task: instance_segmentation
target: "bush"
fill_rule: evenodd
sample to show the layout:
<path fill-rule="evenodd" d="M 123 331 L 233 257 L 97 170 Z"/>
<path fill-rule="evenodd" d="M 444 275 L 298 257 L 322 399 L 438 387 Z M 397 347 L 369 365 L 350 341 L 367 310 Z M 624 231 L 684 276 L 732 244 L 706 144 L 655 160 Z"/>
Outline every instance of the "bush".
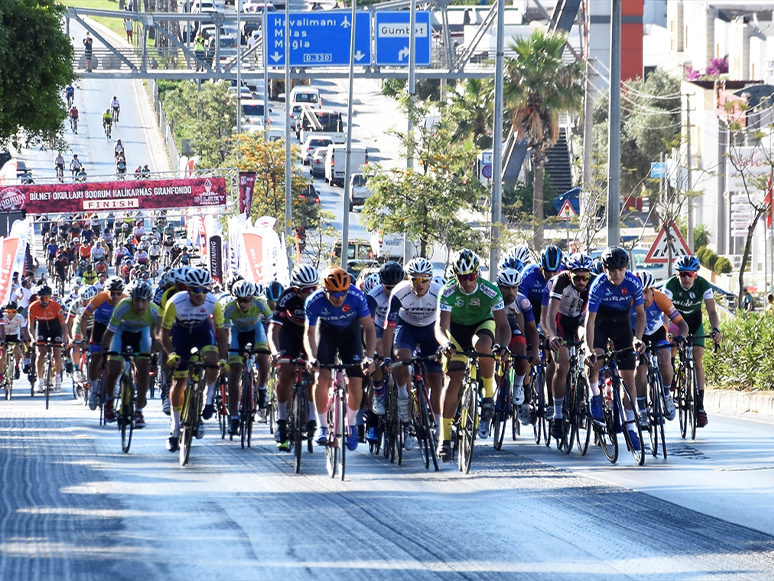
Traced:
<path fill-rule="evenodd" d="M 722 257 L 718 257 L 715 263 L 713 270 L 718 274 L 726 274 L 732 272 L 732 264 L 728 258 Z"/>
<path fill-rule="evenodd" d="M 700 262 L 703 266 L 708 267 L 707 260 L 708 254 L 713 252 L 708 248 L 706 246 L 702 246 L 697 249 L 695 253 Z"/>
<path fill-rule="evenodd" d="M 704 363 L 708 385 L 741 390 L 774 390 L 774 359 L 770 355 L 771 346 L 774 342 L 774 317 L 752 313 L 738 316 L 721 324 L 721 330 L 724 337 L 719 351 L 715 353 L 708 340 L 708 347 L 705 352 Z"/>

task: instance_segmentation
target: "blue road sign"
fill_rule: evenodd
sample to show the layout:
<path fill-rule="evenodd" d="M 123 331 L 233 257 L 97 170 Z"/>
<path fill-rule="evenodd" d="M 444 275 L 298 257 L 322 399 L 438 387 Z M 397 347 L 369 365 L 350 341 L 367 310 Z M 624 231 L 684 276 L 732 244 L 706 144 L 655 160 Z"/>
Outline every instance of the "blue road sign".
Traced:
<path fill-rule="evenodd" d="M 652 162 L 651 165 L 651 173 L 650 178 L 662 178 L 666 177 L 666 163 L 662 162 Z"/>
<path fill-rule="evenodd" d="M 290 65 L 300 67 L 349 65 L 350 56 L 351 12 L 346 10 L 336 11 L 327 10 L 310 12 L 290 12 Z M 284 12 L 267 13 L 268 47 L 267 53 L 269 66 L 285 66 L 285 16 Z M 372 60 L 371 49 L 371 34 L 370 11 L 357 12 L 355 39 L 355 65 L 369 66 Z"/>
<path fill-rule="evenodd" d="M 380 66 L 409 66 L 410 15 L 409 11 L 375 11 L 376 17 L 376 64 Z M 431 40 L 430 11 L 418 11 L 416 15 L 415 56 L 415 64 L 429 66 L 431 62 Z"/>

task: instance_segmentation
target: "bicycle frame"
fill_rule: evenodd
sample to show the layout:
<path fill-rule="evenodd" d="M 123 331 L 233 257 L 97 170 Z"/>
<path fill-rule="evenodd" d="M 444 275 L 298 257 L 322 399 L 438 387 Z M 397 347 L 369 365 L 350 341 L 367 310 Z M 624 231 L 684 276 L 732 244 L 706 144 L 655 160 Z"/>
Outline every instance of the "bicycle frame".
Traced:
<path fill-rule="evenodd" d="M 327 405 L 328 423 L 328 438 L 326 446 L 326 467 L 330 477 L 335 479 L 339 462 L 341 466 L 341 481 L 345 479 L 346 455 L 346 439 L 348 435 L 347 416 L 347 384 L 344 378 L 344 370 L 352 365 L 320 365 L 320 369 L 330 369 L 332 375 L 329 387 L 329 397 Z"/>
<path fill-rule="evenodd" d="M 302 358 L 294 359 L 281 359 L 276 363 L 280 365 L 287 364 L 296 366 L 296 378 L 293 385 L 293 390 L 290 403 L 290 412 L 287 423 L 288 435 L 294 454 L 294 470 L 297 475 L 300 471 L 302 442 L 305 432 L 309 447 L 309 452 L 312 452 L 311 445 L 312 434 L 307 434 L 308 412 L 308 400 L 306 391 L 308 384 L 308 373 L 306 369 L 306 360 Z"/>

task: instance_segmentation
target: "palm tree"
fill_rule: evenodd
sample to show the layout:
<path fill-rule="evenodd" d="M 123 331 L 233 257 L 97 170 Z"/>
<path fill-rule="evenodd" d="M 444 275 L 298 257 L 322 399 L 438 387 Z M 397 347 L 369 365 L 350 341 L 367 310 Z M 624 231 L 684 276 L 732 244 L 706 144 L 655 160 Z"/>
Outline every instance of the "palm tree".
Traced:
<path fill-rule="evenodd" d="M 493 91 L 492 82 L 487 79 L 470 78 L 465 80 L 461 92 L 453 92 L 451 99 L 452 114 L 457 124 L 457 128 L 454 135 L 454 140 L 463 140 L 471 138 L 475 146 L 480 149 L 486 149 L 490 147 L 492 142 L 491 134 L 493 110 Z"/>
<path fill-rule="evenodd" d="M 538 248 L 542 247 L 544 223 L 543 202 L 543 171 L 547 150 L 557 142 L 559 137 L 559 114 L 580 111 L 583 102 L 582 63 L 564 64 L 561 58 L 567 39 L 563 34 L 535 31 L 530 37 L 520 38 L 509 44 L 509 48 L 517 54 L 505 60 L 504 102 L 507 108 L 512 111 L 513 128 L 519 139 L 526 140 L 529 147 L 534 173 L 533 213 L 535 217 L 534 234 L 534 245 Z"/>

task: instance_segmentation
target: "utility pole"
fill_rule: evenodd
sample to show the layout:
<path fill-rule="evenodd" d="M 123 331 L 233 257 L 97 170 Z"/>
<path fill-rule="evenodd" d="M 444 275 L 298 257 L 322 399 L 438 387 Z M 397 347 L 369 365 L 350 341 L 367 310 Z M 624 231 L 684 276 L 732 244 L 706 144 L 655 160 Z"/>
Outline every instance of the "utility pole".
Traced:
<path fill-rule="evenodd" d="M 491 241 L 489 257 L 489 273 L 491 282 L 496 282 L 497 272 L 497 266 L 499 259 L 500 223 L 502 219 L 502 148 L 503 126 L 503 80 L 504 34 L 504 14 L 505 0 L 497 0 L 497 22 L 496 55 L 493 132 L 492 187 L 491 218 Z"/>
<path fill-rule="evenodd" d="M 621 32 L 622 0 L 611 0 L 610 84 L 608 150 L 609 158 L 608 169 L 608 194 L 607 207 L 608 227 L 607 246 L 618 246 L 620 242 L 620 182 L 621 160 L 620 156 L 621 102 Z"/>
<path fill-rule="evenodd" d="M 691 192 L 692 190 L 692 166 L 691 133 L 690 110 L 690 94 L 686 94 L 686 121 L 687 131 L 686 135 L 687 153 L 687 180 L 686 184 L 687 202 L 687 241 L 690 251 L 694 252 L 694 221 Z"/>
<path fill-rule="evenodd" d="M 285 6 L 284 38 L 285 60 L 285 175 L 285 242 L 292 236 L 291 226 L 292 216 L 292 174 L 290 112 L 289 102 L 290 84 L 290 3 L 288 0 Z M 286 252 L 290 258 L 291 253 L 291 247 L 286 244 Z M 264 101 L 264 112 L 267 109 L 268 103 Z M 261 35 L 265 35 L 266 29 L 264 28 Z"/>
<path fill-rule="evenodd" d="M 241 20 L 242 0 L 236 0 L 237 20 L 237 92 L 237 127 L 236 131 L 238 135 L 241 134 L 241 119 L 242 115 L 241 104 L 241 33 Z"/>
<path fill-rule="evenodd" d="M 413 136 L 413 126 L 412 119 L 416 89 L 415 67 L 416 53 L 415 55 L 416 21 L 416 0 L 411 0 L 410 11 L 409 59 L 408 81 L 409 103 L 408 128 L 407 134 L 409 143 L 407 155 L 407 169 L 413 169 L 413 158 L 414 150 L 412 142 Z M 410 258 L 409 253 L 409 246 L 408 233 L 404 231 L 403 236 L 403 264 L 407 264 Z"/>
<path fill-rule="evenodd" d="M 343 219 L 342 222 L 342 239 L 341 264 L 342 268 L 347 269 L 348 255 L 349 206 L 350 192 L 351 160 L 351 147 L 353 96 L 354 74 L 355 48 L 356 8 L 357 0 L 352 0 L 352 11 L 350 33 L 350 41 L 349 80 L 347 110 L 347 130 L 345 164 L 345 173 L 344 192 L 342 206 Z"/>

